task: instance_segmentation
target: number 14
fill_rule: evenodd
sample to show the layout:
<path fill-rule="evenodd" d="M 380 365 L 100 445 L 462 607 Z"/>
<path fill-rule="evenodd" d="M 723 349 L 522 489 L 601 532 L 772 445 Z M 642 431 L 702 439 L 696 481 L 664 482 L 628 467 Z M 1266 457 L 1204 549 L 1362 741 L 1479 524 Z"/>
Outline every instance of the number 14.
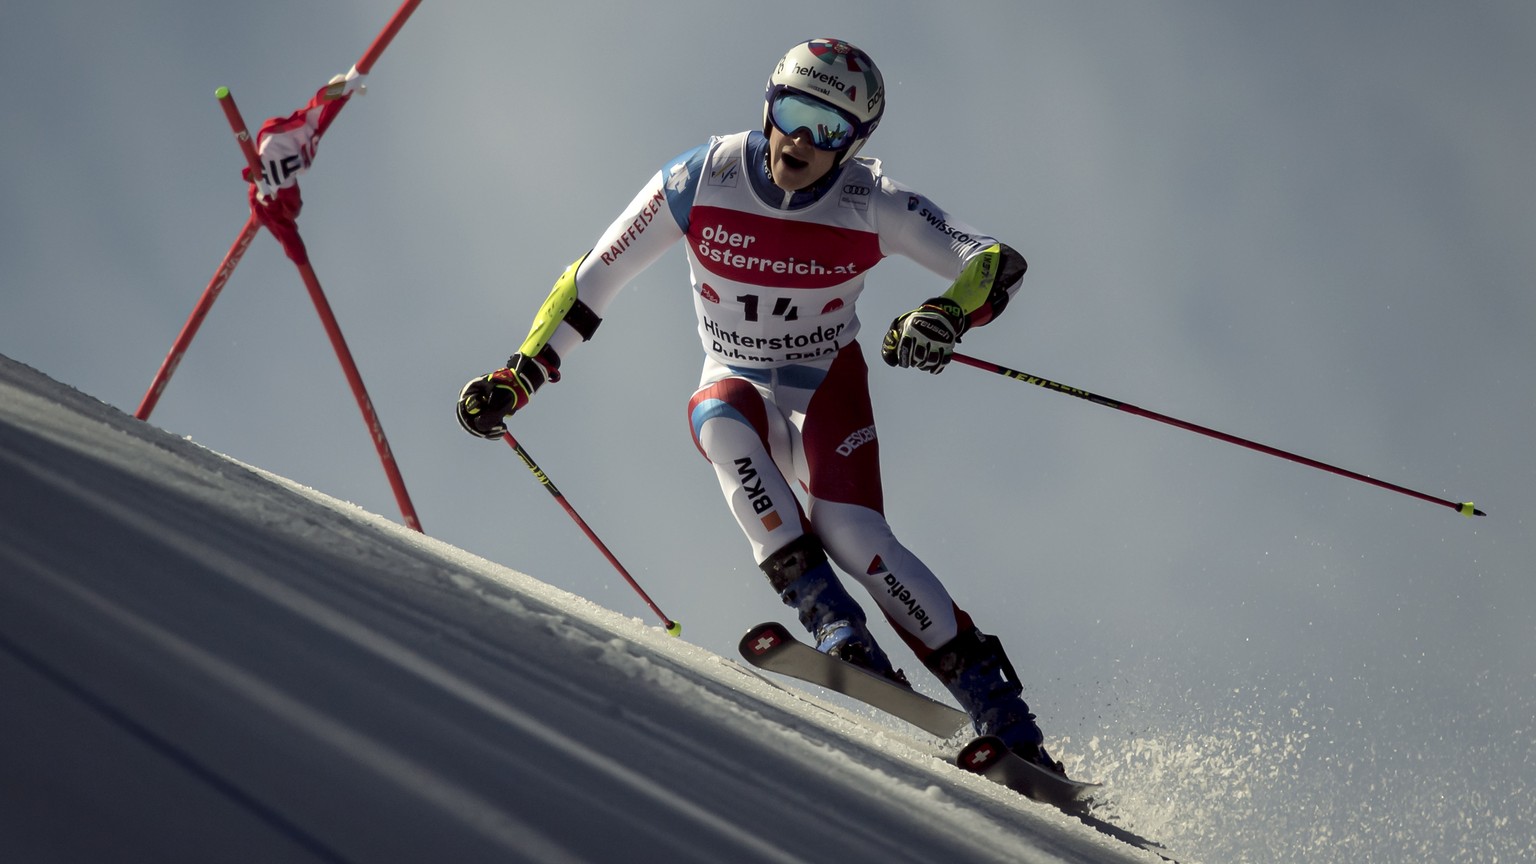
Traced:
<path fill-rule="evenodd" d="M 772 315 L 790 321 L 798 320 L 798 307 L 794 306 L 787 297 L 780 297 L 775 301 Z M 744 305 L 748 321 L 759 321 L 759 295 L 744 295 L 735 298 Z"/>

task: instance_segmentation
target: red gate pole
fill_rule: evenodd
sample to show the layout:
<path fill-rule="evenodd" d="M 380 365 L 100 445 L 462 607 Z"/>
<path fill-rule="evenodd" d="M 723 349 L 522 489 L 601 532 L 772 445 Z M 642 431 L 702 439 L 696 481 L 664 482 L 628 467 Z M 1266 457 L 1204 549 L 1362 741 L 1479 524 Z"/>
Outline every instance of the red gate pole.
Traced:
<path fill-rule="evenodd" d="M 248 218 L 244 226 L 208 284 L 172 346 L 136 411 L 134 416 L 141 421 L 148 419 L 201 325 L 259 230 L 257 220 L 253 212 Z"/>
<path fill-rule="evenodd" d="M 368 74 L 374 64 L 421 2 L 421 0 L 405 0 L 356 64 L 359 74 Z"/>
<path fill-rule="evenodd" d="M 359 408 L 363 415 L 382 465 L 406 524 L 417 531 L 423 530 L 378 417 L 355 362 L 313 268 L 307 260 L 295 260 L 296 265 L 333 347 Z M 222 86 L 216 93 L 242 153 L 249 165 L 253 182 L 262 176 L 258 153 L 241 114 L 228 89 Z M 256 207 L 267 206 L 253 201 L 253 220 Z"/>
<path fill-rule="evenodd" d="M 258 231 L 257 221 L 253 214 L 248 220 L 203 293 L 158 371 L 134 415 L 138 420 L 147 420 L 155 407 L 201 325 Z M 418 6 L 422 0 L 405 0 L 354 66 L 360 74 L 367 74 Z M 252 176 L 261 176 L 259 170 Z"/>
<path fill-rule="evenodd" d="M 329 338 L 367 426 L 387 478 L 407 526 L 419 532 L 424 532 L 411 500 L 375 409 L 364 385 L 361 376 L 312 266 L 307 262 L 296 265 Z"/>

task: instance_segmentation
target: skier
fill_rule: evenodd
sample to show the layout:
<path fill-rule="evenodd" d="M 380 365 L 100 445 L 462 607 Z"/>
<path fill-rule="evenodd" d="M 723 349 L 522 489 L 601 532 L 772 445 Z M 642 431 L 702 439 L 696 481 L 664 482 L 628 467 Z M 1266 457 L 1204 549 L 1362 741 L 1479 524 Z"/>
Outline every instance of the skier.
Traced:
<path fill-rule="evenodd" d="M 704 360 L 700 385 L 687 406 L 694 442 L 710 464 L 763 573 L 823 651 L 910 687 L 872 636 L 862 607 L 847 593 L 831 563 L 860 582 L 903 640 L 969 714 L 978 734 L 996 734 L 1022 757 L 1055 768 L 1011 664 L 996 638 L 983 634 L 926 565 L 896 539 L 885 517 L 877 441 L 855 308 L 867 271 L 886 255 L 904 255 L 951 283 L 948 290 L 893 320 L 881 344 L 885 364 L 939 374 L 965 331 L 995 319 L 1018 289 L 1027 264 L 1015 250 L 957 220 L 927 198 L 886 177 L 878 160 L 856 156 L 880 122 L 886 104 L 882 76 L 866 53 L 839 39 L 815 39 L 794 46 L 779 62 L 767 84 L 761 129 L 714 138 L 663 166 L 586 253 L 564 271 L 536 315 L 530 333 L 505 367 L 467 382 L 456 405 L 459 422 L 471 434 L 494 440 L 506 433 L 505 417 L 523 408 L 544 384 L 559 381 L 562 361 L 578 343 L 591 339 L 615 294 L 677 241 L 684 239 Z M 805 491 L 803 505 L 790 483 Z"/>

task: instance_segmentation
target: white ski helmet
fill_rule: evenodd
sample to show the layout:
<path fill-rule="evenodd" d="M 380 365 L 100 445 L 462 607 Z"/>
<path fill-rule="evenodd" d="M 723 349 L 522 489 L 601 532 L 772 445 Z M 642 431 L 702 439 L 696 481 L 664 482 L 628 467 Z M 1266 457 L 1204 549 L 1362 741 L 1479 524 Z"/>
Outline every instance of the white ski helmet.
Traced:
<path fill-rule="evenodd" d="M 776 124 L 787 134 L 805 126 L 811 129 L 817 148 L 844 151 L 836 163 L 841 165 L 856 154 L 876 128 L 883 114 L 885 103 L 883 79 L 877 67 L 866 53 L 845 41 L 834 39 L 812 39 L 792 47 L 779 62 L 767 84 L 763 117 L 764 135 Z M 820 107 L 830 108 L 834 114 L 843 116 L 845 122 L 841 127 L 834 122 L 823 125 L 803 122 Z M 802 121 L 786 129 L 795 120 Z"/>

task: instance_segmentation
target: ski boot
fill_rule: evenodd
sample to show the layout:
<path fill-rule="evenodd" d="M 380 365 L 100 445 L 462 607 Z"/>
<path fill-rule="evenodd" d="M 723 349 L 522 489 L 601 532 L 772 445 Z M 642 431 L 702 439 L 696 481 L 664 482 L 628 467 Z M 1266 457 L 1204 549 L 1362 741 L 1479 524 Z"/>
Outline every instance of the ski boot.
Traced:
<path fill-rule="evenodd" d="M 909 689 L 911 685 L 903 672 L 894 668 L 889 658 L 868 631 L 864 611 L 847 592 L 834 572 L 819 540 L 812 535 L 807 534 L 785 546 L 759 565 L 785 604 L 796 610 L 799 621 L 811 635 L 817 650 L 883 677 Z"/>
<path fill-rule="evenodd" d="M 957 636 L 938 649 L 924 663 L 946 687 L 970 716 L 977 734 L 998 736 L 1016 755 L 1063 775 L 1063 765 L 1051 758 L 1043 746 L 1044 736 L 1022 695 L 1023 688 L 1011 663 L 996 639 L 973 629 Z"/>

